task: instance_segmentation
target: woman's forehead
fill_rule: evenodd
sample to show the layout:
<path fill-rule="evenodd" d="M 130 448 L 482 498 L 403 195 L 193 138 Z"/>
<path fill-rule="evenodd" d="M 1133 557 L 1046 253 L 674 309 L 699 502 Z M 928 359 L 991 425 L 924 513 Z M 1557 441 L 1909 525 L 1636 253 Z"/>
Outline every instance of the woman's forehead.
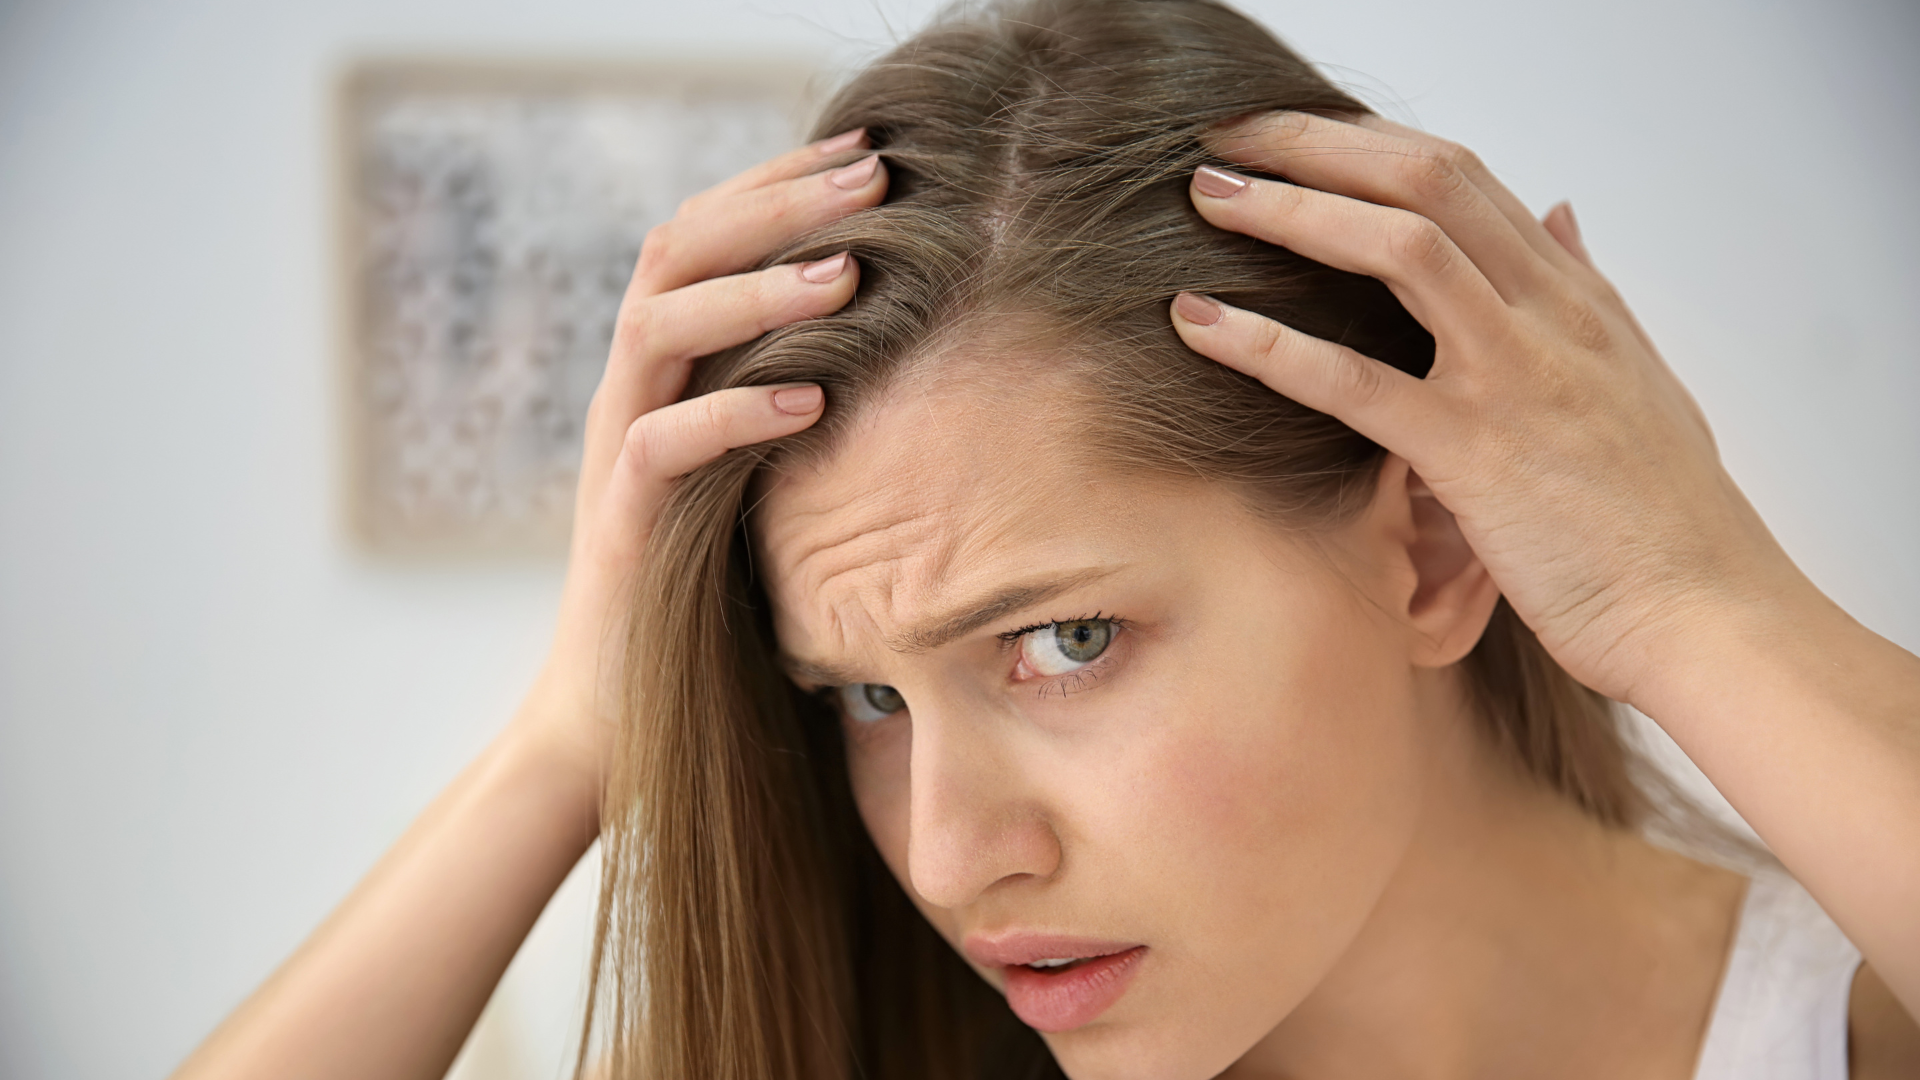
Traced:
<path fill-rule="evenodd" d="M 1052 530 L 1048 523 L 1072 523 L 1089 514 L 1095 469 L 1072 453 L 1053 394 L 1023 393 L 1006 381 L 914 378 L 890 390 L 864 409 L 820 460 L 796 464 L 771 476 L 755 506 L 752 521 L 758 559 L 776 579 L 823 583 L 865 565 L 890 564 L 899 572 L 934 578 L 969 547 L 1010 545 Z"/>

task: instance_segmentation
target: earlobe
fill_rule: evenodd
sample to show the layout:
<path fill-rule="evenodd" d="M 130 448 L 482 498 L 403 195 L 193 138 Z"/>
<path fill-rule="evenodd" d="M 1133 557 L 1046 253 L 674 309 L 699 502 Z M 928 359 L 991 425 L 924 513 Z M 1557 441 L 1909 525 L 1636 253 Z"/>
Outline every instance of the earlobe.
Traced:
<path fill-rule="evenodd" d="M 1497 586 L 1460 530 L 1453 514 L 1441 503 L 1421 477 L 1398 458 L 1390 458 L 1381 475 L 1382 497 L 1401 502 L 1403 518 L 1406 556 L 1415 576 L 1415 586 L 1406 603 L 1405 617 L 1417 632 L 1414 662 L 1423 667 L 1446 667 L 1464 658 L 1481 637 L 1500 595 Z"/>

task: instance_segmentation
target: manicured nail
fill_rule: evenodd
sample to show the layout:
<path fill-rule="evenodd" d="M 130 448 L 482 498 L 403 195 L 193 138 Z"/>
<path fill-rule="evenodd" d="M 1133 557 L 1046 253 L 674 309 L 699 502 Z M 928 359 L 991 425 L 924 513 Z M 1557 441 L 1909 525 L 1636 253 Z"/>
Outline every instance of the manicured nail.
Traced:
<path fill-rule="evenodd" d="M 866 133 L 866 128 L 857 128 L 820 141 L 815 144 L 814 149 L 822 155 L 827 155 L 854 148 L 860 144 Z"/>
<path fill-rule="evenodd" d="M 842 253 L 802 265 L 800 271 L 803 278 L 808 282 L 820 284 L 829 283 L 836 280 L 844 273 L 849 257 L 847 252 Z"/>
<path fill-rule="evenodd" d="M 822 388 L 817 385 L 809 384 L 778 389 L 772 394 L 772 401 L 776 408 L 785 413 L 793 415 L 805 415 L 818 410 L 823 403 L 824 395 Z"/>
<path fill-rule="evenodd" d="M 833 171 L 829 174 L 829 180 L 836 187 L 849 190 L 861 188 L 872 178 L 879 163 L 878 155 L 870 155 L 860 161 Z"/>
<path fill-rule="evenodd" d="M 1211 325 L 1219 321 L 1223 313 L 1223 307 L 1211 298 L 1196 294 L 1183 292 L 1177 295 L 1173 303 L 1174 310 L 1185 320 L 1196 325 Z"/>
<path fill-rule="evenodd" d="M 1234 174 L 1209 166 L 1202 166 L 1196 171 L 1193 184 L 1201 193 L 1210 197 L 1223 199 L 1232 196 L 1247 187 L 1247 180 Z"/>

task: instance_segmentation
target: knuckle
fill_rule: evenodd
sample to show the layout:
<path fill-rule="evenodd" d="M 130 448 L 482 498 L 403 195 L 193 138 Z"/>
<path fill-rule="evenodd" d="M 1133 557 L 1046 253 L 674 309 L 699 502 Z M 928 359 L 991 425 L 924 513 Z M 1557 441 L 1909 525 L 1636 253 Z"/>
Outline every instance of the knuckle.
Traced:
<path fill-rule="evenodd" d="M 1436 274 L 1445 269 L 1453 258 L 1453 249 L 1450 239 L 1440 227 L 1426 218 L 1409 214 L 1400 219 L 1390 230 L 1388 240 L 1389 251 L 1395 263 L 1423 273 Z"/>
<path fill-rule="evenodd" d="M 623 452 L 634 470 L 641 473 L 651 473 L 654 462 L 658 459 L 661 434 L 658 413 L 650 413 L 640 417 L 627 427 L 623 442 Z"/>
<path fill-rule="evenodd" d="M 730 414 L 725 405 L 725 396 L 716 393 L 704 395 L 689 402 L 690 407 L 687 412 L 688 435 L 709 440 L 723 435 L 729 425 Z"/>
<path fill-rule="evenodd" d="M 1465 183 L 1465 177 L 1448 150 L 1435 148 L 1422 150 L 1408 159 L 1404 174 L 1410 191 L 1417 199 L 1429 201 L 1446 201 L 1454 197 Z"/>
<path fill-rule="evenodd" d="M 650 230 L 643 240 L 636 269 L 636 277 L 643 277 L 670 263 L 677 252 L 678 240 L 674 226 L 677 219 L 671 219 Z"/>
<path fill-rule="evenodd" d="M 749 288 L 747 301 L 754 316 L 752 324 L 756 334 L 766 334 L 806 314 L 800 298 L 790 298 L 790 293 L 784 281 L 777 281 L 770 275 L 759 275 Z"/>
<path fill-rule="evenodd" d="M 630 353 L 643 348 L 654 335 L 656 328 L 657 314 L 654 304 L 637 299 L 622 305 L 616 317 L 616 339 L 621 345 L 620 353 Z"/>
<path fill-rule="evenodd" d="M 1261 133 L 1274 143 L 1284 145 L 1297 141 L 1308 134 L 1315 122 L 1315 118 L 1303 112 L 1291 111 L 1277 111 L 1266 114 Z"/>
<path fill-rule="evenodd" d="M 1334 358 L 1331 379 L 1335 396 L 1353 407 L 1365 409 L 1380 403 L 1387 389 L 1387 382 L 1377 364 L 1351 352 L 1342 352 Z"/>
<path fill-rule="evenodd" d="M 1252 347 L 1255 355 L 1269 361 L 1277 361 L 1286 350 L 1286 334 L 1278 322 L 1263 318 L 1256 322 L 1253 333 Z"/>
<path fill-rule="evenodd" d="M 798 272 L 790 267 L 778 266 L 752 275 L 744 279 L 741 300 L 754 311 L 760 313 L 762 323 L 772 311 L 787 302 L 793 290 L 793 282 Z"/>
<path fill-rule="evenodd" d="M 1457 172 L 1464 176 L 1473 176 L 1485 171 L 1485 167 L 1479 156 L 1469 148 L 1461 144 L 1445 141 L 1442 145 L 1444 153 Z"/>
<path fill-rule="evenodd" d="M 1281 212 L 1291 214 L 1303 210 L 1312 196 L 1312 189 L 1289 183 L 1266 184 L 1260 189 L 1262 194 L 1272 201 L 1275 208 Z"/>

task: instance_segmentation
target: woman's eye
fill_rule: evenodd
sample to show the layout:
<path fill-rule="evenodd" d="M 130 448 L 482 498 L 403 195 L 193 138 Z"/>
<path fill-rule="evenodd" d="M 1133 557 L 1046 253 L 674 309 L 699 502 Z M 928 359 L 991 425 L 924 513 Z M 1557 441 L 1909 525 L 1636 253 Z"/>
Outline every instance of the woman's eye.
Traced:
<path fill-rule="evenodd" d="M 1057 623 L 1031 631 L 1021 637 L 1021 656 L 1026 665 L 1038 675 L 1056 675 L 1065 674 L 1086 666 L 1102 654 L 1112 639 L 1114 624 L 1108 618 Z"/>
<path fill-rule="evenodd" d="M 842 709 L 849 718 L 859 722 L 870 723 L 885 718 L 907 707 L 903 697 L 894 687 L 882 684 L 860 683 L 838 687 L 838 693 Z"/>

